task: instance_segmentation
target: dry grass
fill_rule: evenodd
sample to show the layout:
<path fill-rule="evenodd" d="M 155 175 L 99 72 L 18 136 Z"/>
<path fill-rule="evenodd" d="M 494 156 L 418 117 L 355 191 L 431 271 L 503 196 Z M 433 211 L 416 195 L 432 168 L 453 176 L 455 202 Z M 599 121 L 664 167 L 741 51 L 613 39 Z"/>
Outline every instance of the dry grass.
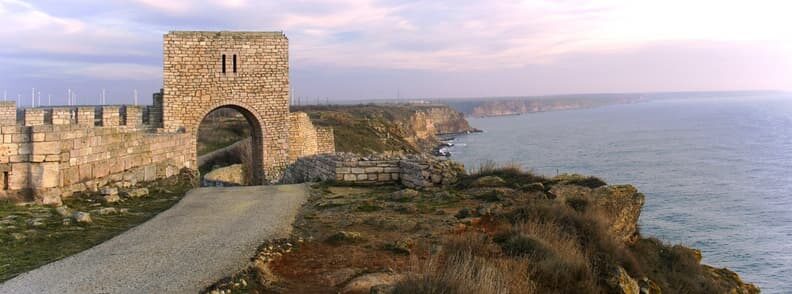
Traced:
<path fill-rule="evenodd" d="M 528 275 L 530 263 L 523 260 L 499 256 L 496 249 L 485 235 L 476 234 L 463 236 L 450 239 L 445 245 L 443 252 L 434 256 L 426 261 L 414 263 L 413 273 L 406 279 L 396 285 L 394 293 L 423 293 L 430 294 L 481 293 L 535 293 L 533 283 Z"/>

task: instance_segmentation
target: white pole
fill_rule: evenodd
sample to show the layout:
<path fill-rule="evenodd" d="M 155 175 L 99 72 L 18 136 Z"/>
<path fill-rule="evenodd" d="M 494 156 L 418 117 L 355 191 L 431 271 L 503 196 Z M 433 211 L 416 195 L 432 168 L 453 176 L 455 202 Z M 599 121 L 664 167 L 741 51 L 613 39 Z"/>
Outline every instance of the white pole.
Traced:
<path fill-rule="evenodd" d="M 32 88 L 31 95 L 31 107 L 35 107 L 35 88 Z"/>
<path fill-rule="evenodd" d="M 136 89 L 133 90 L 134 96 L 134 105 L 138 106 L 138 93 Z"/>
<path fill-rule="evenodd" d="M 41 106 L 41 93 L 39 90 L 37 93 L 38 98 L 37 99 L 37 105 Z"/>
<path fill-rule="evenodd" d="M 71 106 L 72 105 L 71 102 L 71 90 L 72 89 L 68 88 L 67 93 L 67 105 Z"/>
<path fill-rule="evenodd" d="M 52 98 L 51 94 L 48 94 L 48 106 L 51 106 L 52 101 L 51 97 Z"/>
<path fill-rule="evenodd" d="M 102 100 L 102 105 L 105 105 L 106 103 L 106 95 L 105 95 L 106 93 L 104 87 L 102 90 L 102 96 L 101 94 Z"/>

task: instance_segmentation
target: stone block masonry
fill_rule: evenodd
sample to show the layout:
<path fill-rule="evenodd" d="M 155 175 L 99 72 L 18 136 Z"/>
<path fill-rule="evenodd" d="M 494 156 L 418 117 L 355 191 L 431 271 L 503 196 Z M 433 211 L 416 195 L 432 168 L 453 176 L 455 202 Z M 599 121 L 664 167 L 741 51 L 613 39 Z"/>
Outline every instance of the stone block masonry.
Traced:
<path fill-rule="evenodd" d="M 240 111 L 253 125 L 253 138 L 254 182 L 273 182 L 278 180 L 286 166 L 294 158 L 289 156 L 289 77 L 288 40 L 282 32 L 188 32 L 176 31 L 164 35 L 164 80 L 163 103 L 163 126 L 166 131 L 196 133 L 200 123 L 210 111 L 223 107 L 229 107 Z"/>
<path fill-rule="evenodd" d="M 185 133 L 163 133 L 137 124 L 139 119 L 126 117 L 139 111 L 118 112 L 119 106 L 105 106 L 98 112 L 92 107 L 69 108 L 65 107 L 25 109 L 22 113 L 22 124 L 0 126 L 0 198 L 16 200 L 33 200 L 43 204 L 59 204 L 62 197 L 68 197 L 75 192 L 98 189 L 103 186 L 116 183 L 127 185 L 153 180 L 176 174 L 182 168 L 194 168 L 194 150 L 195 138 Z M 71 118 L 81 118 L 83 123 L 79 124 Z M 95 113 L 103 113 L 95 123 Z M 45 114 L 49 114 L 50 118 L 45 120 Z M 108 124 L 105 119 L 112 120 Z"/>
<path fill-rule="evenodd" d="M 426 156 L 360 156 L 352 154 L 339 153 L 337 154 L 324 154 L 300 158 L 286 170 L 283 182 L 292 183 L 315 181 L 326 181 L 330 180 L 349 183 L 362 184 L 401 184 L 409 188 L 422 189 L 454 185 L 464 173 L 464 166 L 459 163 L 443 158 L 438 158 Z"/>
<path fill-rule="evenodd" d="M 252 126 L 252 160 L 254 184 L 280 181 L 287 166 L 301 157 L 335 152 L 332 129 L 314 127 L 304 113 L 289 114 L 289 82 L 288 39 L 280 32 L 171 32 L 164 36 L 164 88 L 153 96 L 153 104 L 144 108 L 133 106 L 91 106 L 17 109 L 13 102 L 0 102 L 0 199 L 33 200 L 43 204 L 55 204 L 77 191 L 94 190 L 106 185 L 118 184 L 123 186 L 173 175 L 183 168 L 196 169 L 196 142 L 198 126 L 208 113 L 219 108 L 232 108 L 241 112 Z"/>

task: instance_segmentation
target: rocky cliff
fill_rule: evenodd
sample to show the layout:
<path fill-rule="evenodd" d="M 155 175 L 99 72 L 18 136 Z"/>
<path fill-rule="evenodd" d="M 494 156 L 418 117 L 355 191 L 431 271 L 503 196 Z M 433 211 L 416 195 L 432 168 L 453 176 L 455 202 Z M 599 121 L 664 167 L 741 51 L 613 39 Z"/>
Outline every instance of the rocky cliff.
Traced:
<path fill-rule="evenodd" d="M 623 104 L 644 101 L 645 99 L 638 95 L 632 94 L 594 94 L 592 95 L 576 95 L 549 97 L 502 98 L 481 98 L 449 100 L 442 101 L 457 110 L 471 116 L 480 117 L 494 116 L 517 115 L 528 113 L 577 109 L 590 108 L 616 104 Z"/>
<path fill-rule="evenodd" d="M 308 113 L 315 125 L 333 127 L 335 132 L 336 150 L 342 152 L 351 152 L 365 154 L 384 152 L 418 153 L 430 151 L 440 143 L 436 135 L 472 132 L 477 131 L 469 125 L 463 114 L 445 105 L 411 104 L 368 104 L 360 105 L 307 106 L 295 107 L 292 111 L 302 111 Z"/>

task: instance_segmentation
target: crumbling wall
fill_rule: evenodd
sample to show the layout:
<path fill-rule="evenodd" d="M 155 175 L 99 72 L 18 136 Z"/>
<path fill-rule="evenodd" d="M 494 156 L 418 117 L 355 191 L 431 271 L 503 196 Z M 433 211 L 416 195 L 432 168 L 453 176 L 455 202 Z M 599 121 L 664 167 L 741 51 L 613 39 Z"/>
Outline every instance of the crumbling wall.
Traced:
<path fill-rule="evenodd" d="M 323 154 L 299 158 L 298 160 L 287 168 L 283 181 L 287 183 L 293 183 L 313 181 L 326 181 L 330 180 L 349 183 L 362 184 L 401 184 L 407 187 L 418 189 L 447 186 L 455 184 L 464 173 L 464 165 L 447 159 L 424 156 L 392 156 L 384 155 L 366 156 L 344 153 L 337 154 Z"/>

